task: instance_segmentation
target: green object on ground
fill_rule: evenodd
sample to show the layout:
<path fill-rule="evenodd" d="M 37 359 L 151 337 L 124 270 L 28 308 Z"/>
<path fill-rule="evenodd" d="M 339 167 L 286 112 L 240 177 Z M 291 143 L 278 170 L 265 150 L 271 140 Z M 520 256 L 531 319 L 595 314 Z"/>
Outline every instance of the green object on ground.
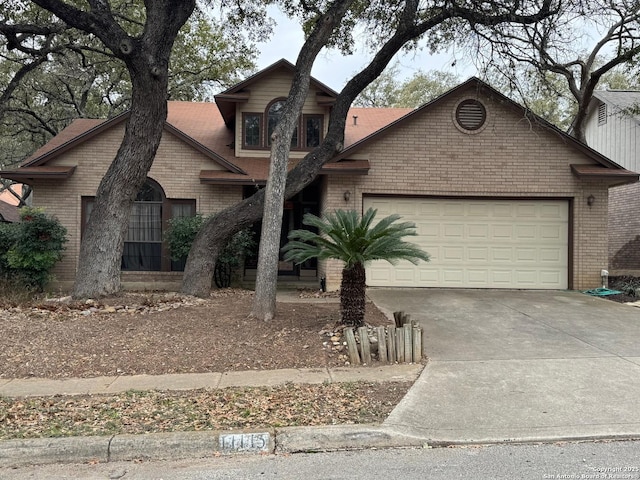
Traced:
<path fill-rule="evenodd" d="M 583 292 L 583 293 L 595 296 L 604 296 L 620 294 L 622 293 L 621 291 L 613 290 L 611 290 L 607 288 L 595 288 L 597 289 L 588 290 Z"/>

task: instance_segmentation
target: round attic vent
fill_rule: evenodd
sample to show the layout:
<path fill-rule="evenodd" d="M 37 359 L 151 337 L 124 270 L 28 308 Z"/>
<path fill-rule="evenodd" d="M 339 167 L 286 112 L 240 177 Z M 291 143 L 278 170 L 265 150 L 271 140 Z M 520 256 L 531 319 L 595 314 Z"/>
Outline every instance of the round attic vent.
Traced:
<path fill-rule="evenodd" d="M 483 126 L 486 119 L 486 111 L 484 105 L 476 99 L 467 99 L 458 104 L 455 115 L 456 120 L 460 127 L 465 130 L 474 131 L 479 129 Z"/>

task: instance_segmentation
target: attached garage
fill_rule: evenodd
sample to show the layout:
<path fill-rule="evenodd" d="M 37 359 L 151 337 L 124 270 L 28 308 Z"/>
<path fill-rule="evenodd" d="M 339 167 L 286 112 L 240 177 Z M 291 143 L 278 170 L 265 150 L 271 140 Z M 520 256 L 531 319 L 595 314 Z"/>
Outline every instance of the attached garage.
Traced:
<path fill-rule="evenodd" d="M 372 263 L 367 270 L 367 282 L 370 286 L 487 288 L 568 289 L 569 255 L 569 202 L 565 200 L 462 199 L 372 196 L 363 198 L 363 209 L 374 208 L 378 210 L 378 219 L 396 212 L 403 220 L 415 223 L 418 236 L 407 239 L 419 245 L 431 255 L 431 261 L 414 265 L 406 261 L 394 266 L 384 261 Z"/>

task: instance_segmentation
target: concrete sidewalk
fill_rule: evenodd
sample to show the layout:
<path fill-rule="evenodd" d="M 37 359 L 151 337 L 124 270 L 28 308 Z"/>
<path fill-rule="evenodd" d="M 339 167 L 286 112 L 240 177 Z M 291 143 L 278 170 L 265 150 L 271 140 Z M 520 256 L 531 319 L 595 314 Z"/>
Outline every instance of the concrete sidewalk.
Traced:
<path fill-rule="evenodd" d="M 35 378 L 19 379 L 0 379 L 0 396 L 9 397 L 21 397 L 63 395 L 105 394 L 114 394 L 132 390 L 175 390 L 213 389 L 233 387 L 250 387 L 283 385 L 287 383 L 313 384 L 362 381 L 383 382 L 415 381 L 424 366 L 419 364 L 399 364 L 377 367 L 347 368 L 349 367 L 238 371 L 185 374 L 119 376 L 108 376 L 88 378 L 52 379 Z"/>
<path fill-rule="evenodd" d="M 424 440 L 404 436 L 376 425 L 336 425 L 313 427 L 295 427 L 241 431 L 221 431 L 179 432 L 141 435 L 126 435 L 2 440 L 0 444 L 0 467 L 15 467 L 38 464 L 57 463 L 72 463 L 195 458 L 221 454 L 256 453 L 287 453 L 362 448 L 379 448 L 419 446 Z M 130 390 L 183 390 L 282 385 L 290 382 L 311 384 L 360 381 L 379 382 L 415 381 L 424 367 L 420 364 L 404 364 L 367 368 L 343 368 L 287 369 L 267 371 L 245 371 L 218 373 L 162 375 L 156 376 L 146 375 L 57 380 L 43 379 L 0 379 L 0 396 L 13 397 L 95 394 L 113 394 Z"/>

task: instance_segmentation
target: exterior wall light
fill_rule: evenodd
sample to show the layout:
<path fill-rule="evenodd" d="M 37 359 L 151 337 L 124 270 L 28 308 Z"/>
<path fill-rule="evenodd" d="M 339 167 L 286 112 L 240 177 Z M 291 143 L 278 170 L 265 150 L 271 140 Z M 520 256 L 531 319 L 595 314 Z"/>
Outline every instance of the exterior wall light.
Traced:
<path fill-rule="evenodd" d="M 351 192 L 347 190 L 347 191 L 344 192 L 343 197 L 345 201 L 345 202 L 349 202 L 351 194 Z"/>
<path fill-rule="evenodd" d="M 587 205 L 591 208 L 595 201 L 595 196 L 594 198 L 593 194 L 590 194 L 587 198 Z"/>

